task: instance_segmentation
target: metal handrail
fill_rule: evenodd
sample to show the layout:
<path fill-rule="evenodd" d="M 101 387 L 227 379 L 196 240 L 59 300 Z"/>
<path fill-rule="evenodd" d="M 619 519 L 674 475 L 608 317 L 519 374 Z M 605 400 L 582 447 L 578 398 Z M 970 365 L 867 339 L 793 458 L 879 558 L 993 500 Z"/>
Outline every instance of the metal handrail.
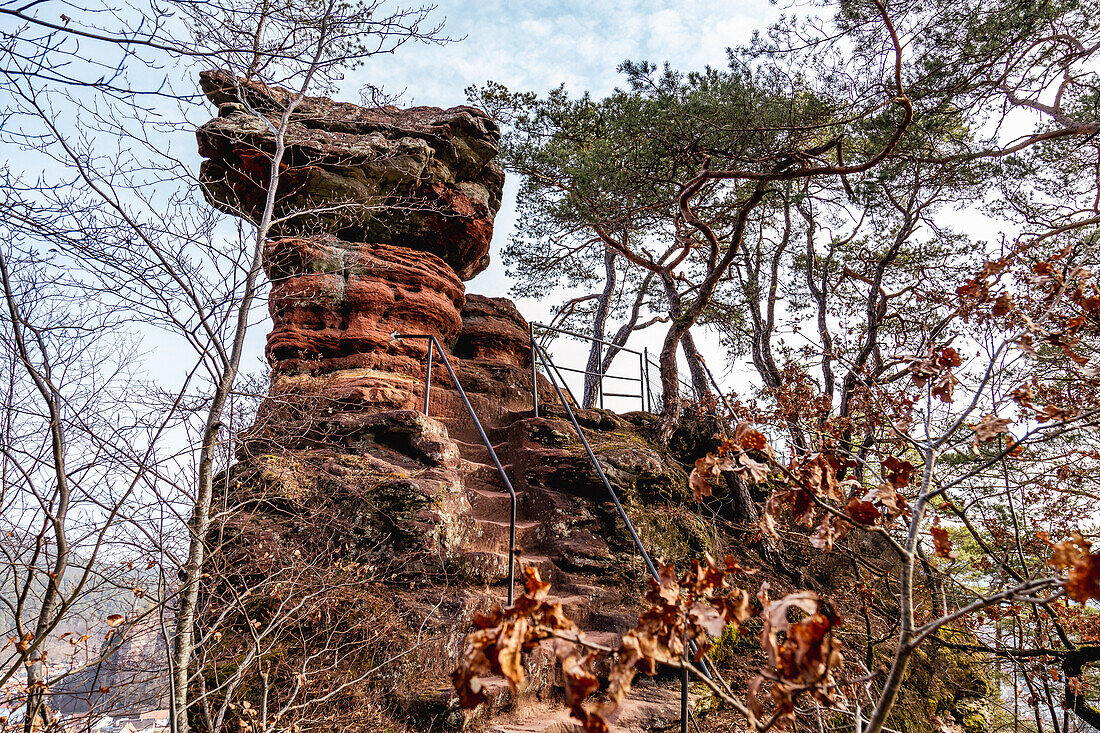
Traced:
<path fill-rule="evenodd" d="M 605 379 L 616 379 L 625 381 L 640 382 L 644 381 L 639 377 L 635 377 L 615 375 L 606 374 L 599 371 L 592 371 L 584 369 L 578 369 L 570 367 L 558 366 L 558 370 L 588 375 L 599 376 Z M 639 395 L 631 395 L 630 396 L 636 397 Z"/>
<path fill-rule="evenodd" d="M 655 580 L 660 581 L 659 572 L 642 543 L 635 529 L 588 441 L 572 409 L 557 382 L 551 369 L 551 363 L 542 347 L 532 340 L 532 350 L 547 371 L 548 377 L 580 439 L 591 461 L 640 553 L 650 573 Z"/>
<path fill-rule="evenodd" d="M 560 366 L 552 362 L 546 367 L 555 371 L 573 402 L 579 405 L 560 372 L 564 371 L 598 377 L 597 389 L 601 409 L 604 397 L 618 397 L 641 400 L 642 409 L 648 412 L 654 412 L 653 381 L 650 375 L 650 367 L 655 368 L 660 374 L 660 365 L 651 358 L 647 346 L 640 351 L 609 341 L 569 330 L 533 322 L 529 326 L 529 338 L 533 343 L 536 331 L 557 333 L 600 345 L 601 366 L 596 371 Z M 602 362 L 603 346 L 613 347 L 617 350 L 637 355 L 639 359 L 639 377 L 633 377 L 607 374 L 602 371 Z M 605 392 L 603 384 L 604 379 L 615 379 L 630 382 L 640 383 L 640 394 Z M 695 392 L 694 384 L 678 376 L 678 387 L 681 391 L 677 397 L 685 392 L 692 396 Z M 717 391 L 717 385 L 707 369 L 709 376 Z M 537 417 L 537 398 L 535 408 Z"/>
<path fill-rule="evenodd" d="M 599 360 L 598 371 L 565 367 L 559 367 L 551 361 L 546 367 L 555 371 L 575 404 L 579 404 L 573 395 L 564 378 L 561 374 L 561 370 L 598 377 L 597 388 L 600 406 L 602 409 L 604 397 L 620 397 L 640 400 L 642 409 L 652 413 L 652 397 L 648 372 L 648 349 L 638 351 L 610 341 L 555 327 L 532 322 L 529 326 L 529 338 L 533 345 L 535 341 L 535 329 L 557 333 L 599 344 Z M 639 360 L 639 377 L 631 377 L 605 374 L 602 367 L 603 351 L 604 346 L 612 347 L 618 351 L 624 351 L 637 356 Z M 639 394 L 605 392 L 603 384 L 604 379 L 615 379 L 639 383 Z M 537 397 L 535 407 L 535 415 L 537 418 Z"/>
<path fill-rule="evenodd" d="M 605 487 L 638 550 L 641 555 L 650 574 L 656 582 L 660 582 L 659 574 L 656 568 L 598 460 L 581 427 L 572 408 L 566 400 L 554 376 L 557 369 L 545 351 L 535 340 L 532 333 L 531 343 L 532 363 L 532 390 L 535 402 L 535 414 L 537 418 L 537 363 L 541 363 L 566 413 L 585 449 L 592 464 Z M 681 681 L 681 731 L 686 732 L 690 714 L 688 710 L 688 682 L 686 666 Z M 711 675 L 705 657 L 700 668 L 703 675 L 710 679 Z M 688 641 L 690 649 L 693 655 L 697 648 L 695 641 Z M 690 663 L 685 654 L 685 664 Z"/>
<path fill-rule="evenodd" d="M 458 392 L 510 496 L 510 514 L 508 564 L 508 588 L 507 605 L 512 606 L 514 598 L 516 520 L 517 516 L 517 495 L 485 431 L 472 406 L 447 356 L 434 335 L 426 334 L 403 334 L 393 333 L 393 339 L 425 339 L 429 341 L 424 400 L 424 415 L 428 415 L 430 400 L 431 377 L 433 348 L 439 353 L 452 381 Z"/>
<path fill-rule="evenodd" d="M 689 393 L 694 393 L 694 385 L 681 377 L 677 376 L 677 380 L 679 387 L 687 389 Z M 647 349 L 646 357 L 647 365 L 656 368 L 660 373 L 660 364 L 648 358 L 648 349 Z M 646 372 L 648 375 L 648 368 Z"/>
<path fill-rule="evenodd" d="M 539 415 L 539 411 L 537 366 L 538 360 L 535 349 L 534 324 L 529 324 L 529 340 L 531 352 L 532 389 L 533 401 L 533 416 L 537 418 Z M 575 404 L 581 405 L 576 399 L 568 385 L 555 364 L 551 361 L 550 366 L 557 375 L 561 382 L 571 401 Z"/>

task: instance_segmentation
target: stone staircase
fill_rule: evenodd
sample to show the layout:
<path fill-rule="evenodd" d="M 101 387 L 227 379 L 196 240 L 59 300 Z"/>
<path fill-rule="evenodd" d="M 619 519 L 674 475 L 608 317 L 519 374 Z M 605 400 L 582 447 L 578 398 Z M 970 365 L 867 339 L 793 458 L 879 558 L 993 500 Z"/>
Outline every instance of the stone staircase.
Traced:
<path fill-rule="evenodd" d="M 550 599 L 560 602 L 565 612 L 593 642 L 616 648 L 621 635 L 634 626 L 638 613 L 629 611 L 629 603 L 596 568 L 586 570 L 567 558 L 581 549 L 598 552 L 605 547 L 584 534 L 562 537 L 549 530 L 547 506 L 566 499 L 543 487 L 531 487 L 514 470 L 516 445 L 509 438 L 510 424 L 529 417 L 529 413 L 517 413 L 484 428 L 517 493 L 516 549 L 516 594 L 522 592 L 522 568 L 533 566 L 552 584 Z M 510 497 L 488 451 L 468 419 L 442 418 L 460 450 L 465 488 L 471 511 L 463 530 L 459 553 L 462 575 L 484 584 L 484 590 L 467 590 L 471 604 L 506 603 Z M 562 703 L 563 684 L 551 642 L 546 642 L 527 660 L 528 683 L 514 695 L 503 677 L 484 680 L 491 704 L 475 716 L 493 733 L 572 733 L 581 730 Z M 664 730 L 680 722 L 680 696 L 678 680 L 655 680 L 639 675 L 635 689 L 621 705 L 611 728 L 616 733 Z"/>

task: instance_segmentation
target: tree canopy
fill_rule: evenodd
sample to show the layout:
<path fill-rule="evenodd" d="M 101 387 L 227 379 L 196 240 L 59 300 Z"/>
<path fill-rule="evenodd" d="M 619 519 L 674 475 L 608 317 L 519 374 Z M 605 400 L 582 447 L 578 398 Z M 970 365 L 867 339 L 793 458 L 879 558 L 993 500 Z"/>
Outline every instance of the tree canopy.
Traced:
<path fill-rule="evenodd" d="M 1087 538 L 1095 538 L 1097 358 L 1100 300 L 1095 279 L 1100 193 L 1096 56 L 1100 43 L 1096 2 L 871 2 L 815 3 L 728 52 L 728 67 L 687 73 L 645 62 L 624 62 L 625 85 L 601 100 L 556 89 L 542 96 L 486 84 L 473 97 L 506 123 L 505 164 L 523 177 L 519 200 L 524 222 L 506 252 L 519 293 L 547 278 L 584 290 L 559 315 L 599 337 L 610 312 L 624 335 L 655 317 L 666 329 L 661 361 L 665 426 L 672 431 L 679 409 L 676 351 L 694 329 L 721 336 L 730 371 L 748 370 L 749 394 L 703 397 L 703 409 L 723 416 L 720 448 L 698 463 L 692 480 L 698 498 L 755 523 L 765 542 L 788 537 L 792 524 L 815 549 L 833 552 L 852 531 L 867 531 L 892 545 L 899 563 L 876 592 L 903 598 L 893 657 L 873 687 L 872 733 L 885 726 L 913 651 L 939 628 L 962 628 L 975 635 L 963 645 L 1011 662 L 1036 727 L 1070 728 L 1059 706 L 1092 725 L 1100 721 L 1081 675 L 1095 659 L 1097 566 Z M 801 694 L 829 696 L 802 678 L 799 688 L 773 654 L 769 679 L 777 711 L 792 711 Z M 763 507 L 720 503 L 733 486 L 750 486 Z M 1071 590 L 1049 592 L 1041 579 L 1058 569 L 1077 574 Z M 932 609 L 913 608 L 918 570 L 929 584 Z M 1042 657 L 1062 691 L 1032 680 Z M 689 614 L 683 617 L 684 633 L 708 636 Z M 828 674 L 801 670 L 821 686 Z M 692 603 L 698 587 L 675 598 Z"/>

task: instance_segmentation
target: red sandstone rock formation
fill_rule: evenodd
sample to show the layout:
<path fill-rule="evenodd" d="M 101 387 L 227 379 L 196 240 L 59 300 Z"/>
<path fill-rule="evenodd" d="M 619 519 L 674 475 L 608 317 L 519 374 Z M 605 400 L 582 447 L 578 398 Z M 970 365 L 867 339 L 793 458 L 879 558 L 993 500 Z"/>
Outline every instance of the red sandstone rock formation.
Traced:
<path fill-rule="evenodd" d="M 280 235 L 330 234 L 351 242 L 387 243 L 440 256 L 466 281 L 487 267 L 493 219 L 500 206 L 504 174 L 493 161 L 501 131 L 485 113 L 470 107 L 397 109 L 393 107 L 369 108 L 307 96 L 295 109 L 285 135 L 286 148 L 274 214 L 281 222 L 273 232 Z M 270 163 L 275 147 L 274 130 L 290 92 L 237 80 L 217 71 L 201 74 L 202 89 L 219 108 L 219 116 L 198 129 L 199 154 L 206 158 L 199 172 L 205 196 L 212 205 L 234 215 L 253 220 L 263 207 L 270 178 Z"/>
<path fill-rule="evenodd" d="M 486 267 L 493 217 L 499 207 L 504 173 L 492 162 L 499 140 L 499 127 L 476 108 L 369 108 L 307 96 L 295 109 L 285 136 L 285 162 L 276 196 L 277 236 L 264 249 L 264 268 L 272 284 L 269 307 L 274 325 L 265 351 L 273 370 L 272 402 L 261 411 L 266 419 L 306 400 L 311 409 L 370 411 L 411 408 L 422 402 L 425 340 L 394 340 L 393 333 L 432 334 L 446 347 L 455 343 L 455 362 L 465 386 L 489 420 L 530 400 L 527 324 L 506 299 L 467 298 L 462 282 Z M 197 130 L 200 153 L 205 157 L 200 174 L 205 195 L 213 206 L 247 219 L 256 218 L 266 195 L 275 140 L 272 131 L 290 94 L 285 90 L 233 79 L 220 71 L 201 74 L 202 87 L 220 114 Z M 436 414 L 465 421 L 464 409 L 441 369 L 432 384 L 439 389 Z"/>
<path fill-rule="evenodd" d="M 370 109 L 307 97 L 292 116 L 275 213 L 283 219 L 263 253 L 273 327 L 265 348 L 273 381 L 254 425 L 240 436 L 238 458 L 225 480 L 239 509 L 222 523 L 211 554 L 212 582 L 204 589 L 216 614 L 235 606 L 238 588 L 283 574 L 307 557 L 314 566 L 278 588 L 279 597 L 307 598 L 294 632 L 305 646 L 322 637 L 342 669 L 367 668 L 390 655 L 371 634 L 377 608 L 386 603 L 425 620 L 440 640 L 413 655 L 395 652 L 402 665 L 388 694 L 410 716 L 456 716 L 446 678 L 473 610 L 503 599 L 508 560 L 509 496 L 442 364 L 433 371 L 430 417 L 423 414 L 425 340 L 394 340 L 393 333 L 434 335 L 446 350 L 518 493 L 518 563 L 537 566 L 554 583 L 564 607 L 597 638 L 609 642 L 633 623 L 615 579 L 641 575 L 632 544 L 614 530 L 616 519 L 584 453 L 561 417 L 530 418 L 531 368 L 527 324 L 510 300 L 466 294 L 463 283 L 487 266 L 493 216 L 499 207 L 504 174 L 493 162 L 500 131 L 485 114 L 470 108 Z M 270 126 L 290 93 L 211 72 L 202 75 L 202 87 L 220 114 L 198 130 L 204 192 L 213 206 L 247 219 L 255 218 L 264 200 L 274 142 Z M 633 422 L 586 410 L 581 416 L 608 474 L 628 502 L 684 491 L 683 470 L 647 445 L 650 418 L 638 414 Z M 545 708 L 558 685 L 551 654 L 530 658 L 539 685 L 514 697 L 502 688 L 485 714 L 512 716 L 513 721 L 493 723 L 495 731 L 557 730 L 563 714 Z M 625 707 L 619 730 L 658 729 L 679 713 L 675 693 L 655 687 Z M 373 680 L 326 703 L 315 715 L 344 730 L 371 730 L 373 712 L 354 700 Z M 209 652 L 213 665 L 238 663 L 229 644 Z M 369 582 L 348 584 L 348 567 L 369 572 Z M 532 697 L 545 707 L 523 711 Z"/>
<path fill-rule="evenodd" d="M 462 328 L 454 348 L 454 353 L 464 359 L 478 359 L 508 363 L 521 368 L 529 368 L 531 360 L 528 329 L 526 322 L 511 301 L 505 298 L 493 298 L 477 295 L 469 295 L 461 312 Z"/>

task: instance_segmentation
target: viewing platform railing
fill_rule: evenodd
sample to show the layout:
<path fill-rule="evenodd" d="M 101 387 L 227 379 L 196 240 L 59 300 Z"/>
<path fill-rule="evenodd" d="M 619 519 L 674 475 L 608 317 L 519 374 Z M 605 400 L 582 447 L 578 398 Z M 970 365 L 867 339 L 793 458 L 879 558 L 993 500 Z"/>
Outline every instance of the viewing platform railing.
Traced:
<path fill-rule="evenodd" d="M 565 329 L 533 322 L 529 324 L 529 338 L 533 344 L 539 335 L 556 334 L 597 345 L 597 370 L 590 370 L 558 365 L 551 362 L 550 368 L 554 370 L 566 392 L 575 405 L 584 406 L 582 400 L 577 400 L 564 377 L 564 372 L 596 377 L 596 403 L 601 409 L 605 409 L 605 398 L 623 398 L 629 400 L 638 400 L 639 409 L 651 413 L 659 411 L 663 396 L 659 365 L 651 356 L 647 347 L 637 350 L 602 339 Z M 638 361 L 637 376 L 630 374 L 610 374 L 603 369 L 605 349 L 637 356 Z M 605 380 L 615 380 L 638 386 L 638 392 L 629 391 L 619 392 L 605 391 Z M 688 381 L 678 378 L 679 396 L 692 396 L 695 390 Z M 538 406 L 536 397 L 535 409 L 537 417 Z M 629 372 L 634 367 L 627 367 Z"/>

